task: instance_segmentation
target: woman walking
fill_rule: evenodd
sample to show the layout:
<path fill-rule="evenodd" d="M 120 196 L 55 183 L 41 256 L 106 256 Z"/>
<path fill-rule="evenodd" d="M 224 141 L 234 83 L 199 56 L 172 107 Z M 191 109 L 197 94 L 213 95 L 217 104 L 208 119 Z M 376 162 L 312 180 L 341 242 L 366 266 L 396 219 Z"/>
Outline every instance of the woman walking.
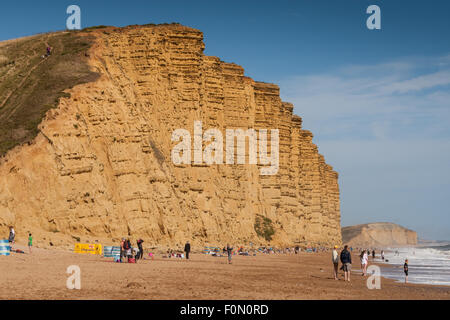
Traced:
<path fill-rule="evenodd" d="M 368 255 L 367 251 L 363 251 L 361 259 L 361 263 L 363 274 L 361 275 L 366 276 L 367 271 L 368 259 Z"/>
<path fill-rule="evenodd" d="M 333 273 L 335 281 L 336 280 L 338 280 L 338 271 L 339 259 L 339 255 L 337 251 L 338 246 L 336 245 L 335 245 L 333 250 L 332 253 L 333 272 Z"/>

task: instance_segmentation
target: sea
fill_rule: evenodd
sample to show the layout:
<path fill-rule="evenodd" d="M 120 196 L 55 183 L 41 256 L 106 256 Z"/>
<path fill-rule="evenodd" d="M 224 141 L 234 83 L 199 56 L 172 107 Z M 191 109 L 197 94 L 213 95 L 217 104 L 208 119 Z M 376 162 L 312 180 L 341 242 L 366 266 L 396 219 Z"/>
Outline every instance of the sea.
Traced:
<path fill-rule="evenodd" d="M 387 248 L 385 251 L 385 263 L 393 265 L 393 267 L 386 267 L 381 269 L 381 276 L 393 279 L 399 282 L 404 282 L 405 278 L 403 267 L 406 258 L 408 261 L 409 273 L 408 280 L 409 283 L 450 286 L 450 241 L 449 243 L 429 244 L 425 244 L 414 247 Z M 379 251 L 376 256 L 375 262 L 382 262 Z"/>

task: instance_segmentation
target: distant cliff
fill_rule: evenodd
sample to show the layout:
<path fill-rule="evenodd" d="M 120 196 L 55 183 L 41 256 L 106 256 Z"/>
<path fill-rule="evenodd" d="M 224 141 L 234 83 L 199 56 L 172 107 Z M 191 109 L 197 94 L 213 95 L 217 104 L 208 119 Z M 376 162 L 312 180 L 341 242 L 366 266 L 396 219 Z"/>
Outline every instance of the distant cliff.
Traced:
<path fill-rule="evenodd" d="M 417 232 L 405 228 L 399 225 L 392 223 L 385 223 L 373 223 L 342 227 L 342 237 L 343 243 L 356 246 L 392 246 L 413 245 L 417 244 Z"/>
<path fill-rule="evenodd" d="M 9 225 L 14 225 L 19 238 L 29 232 L 55 246 L 62 246 L 79 239 L 84 242 L 93 239 L 143 238 L 148 245 L 177 245 L 189 240 L 194 244 L 253 243 L 291 244 L 296 243 L 332 245 L 341 241 L 338 175 L 319 153 L 311 132 L 302 129 L 302 119 L 293 113 L 293 105 L 281 100 L 278 86 L 253 80 L 245 76 L 243 67 L 204 54 L 203 33 L 198 30 L 174 24 L 170 25 L 96 28 L 74 33 L 65 32 L 0 44 L 0 53 L 6 57 L 1 70 L 11 83 L 0 91 L 8 111 L 6 119 L 23 119 L 18 110 L 28 113 L 33 109 L 45 118 L 35 117 L 20 127 L 9 130 L 7 154 L 0 162 L 0 231 L 7 234 Z M 176 164 L 171 161 L 171 151 L 175 145 L 171 138 L 174 130 L 181 128 L 192 133 L 195 121 L 202 121 L 204 130 L 215 128 L 223 133 L 226 129 L 279 129 L 279 169 L 275 175 L 260 175 L 260 164 L 207 165 L 203 164 Z M 75 57 L 97 74 L 86 83 L 75 80 L 59 101 L 50 92 L 36 96 L 52 97 L 55 107 L 31 109 L 32 103 L 12 103 L 21 98 L 33 98 L 34 94 L 23 89 L 35 84 L 41 72 L 33 73 L 28 64 L 44 67 L 52 76 L 71 71 Z M 74 56 L 64 55 L 65 67 L 51 68 L 64 52 L 63 39 L 76 36 L 92 44 L 89 50 L 73 48 Z M 36 44 L 36 50 L 21 50 L 25 52 L 36 52 L 36 57 L 18 57 L 14 47 L 21 44 L 29 46 Z M 36 138 L 10 140 L 35 123 L 37 132 Z M 18 60 L 31 75 L 24 80 L 20 76 L 9 79 L 18 72 Z M 40 58 L 47 42 L 54 48 L 54 53 L 47 59 Z"/>

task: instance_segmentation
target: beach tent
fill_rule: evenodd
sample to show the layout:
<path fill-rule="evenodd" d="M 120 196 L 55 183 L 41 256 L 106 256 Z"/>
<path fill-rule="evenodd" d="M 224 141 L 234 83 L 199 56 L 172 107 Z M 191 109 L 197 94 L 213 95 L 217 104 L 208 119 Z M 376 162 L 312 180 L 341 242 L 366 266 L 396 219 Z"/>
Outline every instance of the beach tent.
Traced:
<path fill-rule="evenodd" d="M 115 257 L 120 257 L 120 246 L 104 246 L 103 249 L 103 256 L 106 257 L 112 257 L 117 258 Z"/>
<path fill-rule="evenodd" d="M 11 251 L 11 247 L 8 240 L 0 240 L 0 256 L 9 256 Z"/>

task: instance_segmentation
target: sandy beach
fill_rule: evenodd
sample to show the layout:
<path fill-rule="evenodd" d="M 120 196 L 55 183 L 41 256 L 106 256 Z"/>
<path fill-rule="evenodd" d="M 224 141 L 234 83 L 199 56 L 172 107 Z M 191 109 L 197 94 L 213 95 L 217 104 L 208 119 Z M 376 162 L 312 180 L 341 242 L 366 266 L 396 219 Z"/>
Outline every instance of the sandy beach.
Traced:
<path fill-rule="evenodd" d="M 9 256 L 0 256 L 0 299 L 48 299 L 52 300 L 69 299 L 171 299 L 335 299 L 450 299 L 450 287 L 396 283 L 392 280 L 382 278 L 380 290 L 369 290 L 366 285 L 366 278 L 359 273 L 359 263 L 353 263 L 352 283 L 344 282 L 342 271 L 339 282 L 333 279 L 329 253 L 320 253 L 280 254 L 249 256 L 233 256 L 233 263 L 228 265 L 225 257 L 214 257 L 207 255 L 194 253 L 189 261 L 174 258 L 168 259 L 156 254 L 154 261 L 147 259 L 136 264 L 114 263 L 111 258 L 92 255 L 83 255 L 63 250 L 34 248 L 32 255 L 13 253 Z M 69 265 L 78 265 L 81 270 L 81 290 L 68 290 L 66 286 L 68 275 L 66 271 Z M 353 260 L 358 261 L 357 256 L 353 254 Z M 22 245 L 16 248 L 26 249 Z"/>

